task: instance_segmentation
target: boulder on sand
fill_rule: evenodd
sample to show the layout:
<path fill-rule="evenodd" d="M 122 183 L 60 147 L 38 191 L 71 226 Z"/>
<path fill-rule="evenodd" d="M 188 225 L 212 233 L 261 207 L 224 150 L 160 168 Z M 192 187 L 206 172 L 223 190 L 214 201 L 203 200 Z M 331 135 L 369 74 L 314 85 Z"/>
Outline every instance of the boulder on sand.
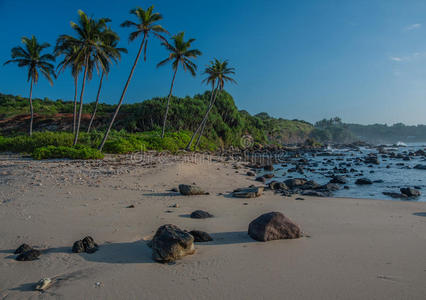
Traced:
<path fill-rule="evenodd" d="M 200 210 L 196 210 L 190 214 L 190 218 L 203 219 L 207 218 L 211 218 L 214 217 L 213 215 L 206 211 Z"/>
<path fill-rule="evenodd" d="M 159 262 L 165 263 L 168 262 L 172 262 L 181 258 L 187 255 L 191 255 L 195 252 L 194 241 L 194 237 L 186 231 L 182 230 L 176 226 L 171 224 L 167 224 L 158 228 L 158 229 L 153 238 L 152 243 L 153 259 Z"/>
<path fill-rule="evenodd" d="M 81 240 L 76 241 L 73 245 L 72 250 L 73 253 L 80 253 L 85 252 L 90 254 L 96 252 L 98 249 L 98 245 L 95 243 L 93 238 L 89 236 L 87 236 Z"/>
<path fill-rule="evenodd" d="M 31 250 L 24 252 L 18 255 L 16 258 L 17 261 L 32 261 L 38 259 L 41 253 L 40 251 L 35 249 L 31 249 Z"/>
<path fill-rule="evenodd" d="M 261 196 L 264 189 L 263 187 L 250 187 L 246 188 L 241 188 L 237 189 L 232 192 L 232 196 L 238 198 L 255 198 Z"/>
<path fill-rule="evenodd" d="M 200 187 L 193 185 L 180 184 L 179 187 L 179 192 L 183 195 L 206 195 L 209 193 L 207 193 L 200 188 Z"/>
<path fill-rule="evenodd" d="M 301 237 L 301 230 L 299 226 L 294 223 L 289 219 L 279 212 L 271 212 L 262 215 L 255 219 L 249 225 L 248 232 L 249 236 L 258 241 L 266 241 L 282 239 L 292 239 Z"/>
<path fill-rule="evenodd" d="M 32 250 L 33 248 L 27 244 L 23 243 L 25 244 L 20 245 L 15 251 L 14 254 L 19 254 Z"/>

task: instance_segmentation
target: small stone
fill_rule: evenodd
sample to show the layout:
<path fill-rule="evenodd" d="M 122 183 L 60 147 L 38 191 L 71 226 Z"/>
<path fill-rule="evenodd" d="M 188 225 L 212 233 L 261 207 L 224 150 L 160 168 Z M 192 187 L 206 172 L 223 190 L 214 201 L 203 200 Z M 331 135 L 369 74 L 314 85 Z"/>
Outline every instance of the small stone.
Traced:
<path fill-rule="evenodd" d="M 194 230 L 189 232 L 194 238 L 194 242 L 208 242 L 213 240 L 211 236 L 207 233 L 202 231 Z"/>
<path fill-rule="evenodd" d="M 126 207 L 127 208 L 135 208 L 135 206 L 133 204 Z"/>
<path fill-rule="evenodd" d="M 15 251 L 14 254 L 19 254 L 32 250 L 33 248 L 27 244 L 23 243 L 25 244 L 20 245 Z"/>
<path fill-rule="evenodd" d="M 201 210 L 197 210 L 193 212 L 192 212 L 190 216 L 191 218 L 202 219 L 215 217 L 213 215 L 205 211 Z"/>
<path fill-rule="evenodd" d="M 16 257 L 17 262 L 18 261 L 32 261 L 38 259 L 41 253 L 40 251 L 35 249 L 32 249 L 21 254 Z"/>
<path fill-rule="evenodd" d="M 36 290 L 44 292 L 45 291 L 51 286 L 53 282 L 52 281 L 50 278 L 43 278 L 45 279 L 41 279 L 37 284 L 35 288 Z"/>

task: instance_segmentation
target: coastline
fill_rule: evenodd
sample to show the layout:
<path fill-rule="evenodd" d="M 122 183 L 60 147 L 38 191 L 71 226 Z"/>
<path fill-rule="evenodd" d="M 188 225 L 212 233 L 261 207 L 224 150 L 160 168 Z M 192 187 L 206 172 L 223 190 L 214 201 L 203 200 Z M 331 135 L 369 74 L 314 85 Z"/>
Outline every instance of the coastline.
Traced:
<path fill-rule="evenodd" d="M 6 160 L 2 155 L 0 159 L 1 183 L 0 226 L 0 297 L 10 299 L 35 297 L 41 293 L 33 290 L 33 285 L 43 277 L 58 278 L 57 283 L 44 293 L 42 297 L 87 298 L 113 299 L 118 297 L 159 299 L 170 298 L 244 299 L 253 298 L 325 299 L 396 298 L 424 299 L 426 295 L 426 256 L 426 202 L 415 202 L 342 198 L 319 198 L 303 196 L 304 201 L 296 200 L 297 196 L 285 197 L 267 190 L 260 198 L 240 199 L 229 197 L 229 192 L 236 188 L 262 184 L 245 175 L 247 170 L 242 164 L 220 158 L 181 161 L 172 156 L 158 156 L 148 163 L 138 163 L 127 156 L 108 157 L 105 161 L 36 161 L 19 159 Z M 145 243 L 159 226 L 168 223 L 190 230 L 196 229 L 210 232 L 215 241 L 196 245 L 196 253 L 177 261 L 175 265 L 162 265 L 151 260 L 151 250 Z M 270 211 L 280 211 L 302 227 L 305 237 L 295 240 L 286 240 L 263 243 L 252 240 L 247 234 L 248 223 L 261 214 Z M 47 249 L 37 261 L 23 263 L 15 261 L 11 252 L 24 241 L 42 249 Z M 71 254 L 72 242 L 90 234 L 100 245 L 100 250 L 93 254 Z M 211 194 L 203 196 L 184 196 L 168 191 L 181 183 L 195 183 Z M 214 214 L 214 218 L 202 220 L 189 219 L 188 214 L 197 209 L 202 209 Z"/>

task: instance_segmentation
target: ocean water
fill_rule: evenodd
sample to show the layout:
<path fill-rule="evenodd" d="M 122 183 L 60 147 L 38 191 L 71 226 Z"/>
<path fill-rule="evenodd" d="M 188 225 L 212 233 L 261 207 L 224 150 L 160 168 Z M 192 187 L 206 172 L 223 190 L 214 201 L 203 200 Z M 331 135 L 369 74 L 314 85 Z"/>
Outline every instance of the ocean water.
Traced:
<path fill-rule="evenodd" d="M 400 158 L 396 158 L 382 157 L 375 148 L 360 148 L 359 150 L 345 149 L 337 149 L 329 148 L 324 152 L 329 156 L 325 156 L 309 153 L 301 153 L 300 157 L 296 158 L 289 154 L 288 157 L 283 157 L 288 163 L 274 165 L 274 171 L 275 176 L 272 180 L 282 181 L 291 178 L 305 178 L 309 180 L 313 180 L 320 184 L 328 183 L 332 174 L 346 176 L 348 189 L 343 189 L 343 184 L 341 189 L 332 194 L 336 197 L 345 197 L 394 200 L 401 201 L 419 201 L 426 202 L 426 170 L 413 169 L 414 166 L 418 164 L 426 165 L 426 156 L 410 156 L 410 160 L 407 161 Z M 384 195 L 383 192 L 400 192 L 400 187 L 414 187 L 419 188 L 422 194 L 420 197 L 413 199 L 397 199 Z M 426 151 L 426 143 L 413 143 L 403 147 L 395 147 L 389 146 L 384 149 L 404 156 L 410 152 L 414 152 L 420 149 Z M 363 162 L 357 163 L 357 158 L 363 159 L 370 153 L 376 154 L 381 164 L 377 165 L 366 164 Z M 297 161 L 303 158 L 307 159 L 309 163 L 304 167 L 304 174 L 300 174 L 296 172 L 288 172 L 288 170 L 294 168 Z M 356 185 L 355 182 L 357 178 L 367 178 L 373 181 L 384 181 L 374 183 L 370 185 Z M 349 170 L 353 168 L 356 172 L 340 172 L 334 168 L 340 169 L 345 168 Z M 262 172 L 261 175 L 270 172 Z"/>

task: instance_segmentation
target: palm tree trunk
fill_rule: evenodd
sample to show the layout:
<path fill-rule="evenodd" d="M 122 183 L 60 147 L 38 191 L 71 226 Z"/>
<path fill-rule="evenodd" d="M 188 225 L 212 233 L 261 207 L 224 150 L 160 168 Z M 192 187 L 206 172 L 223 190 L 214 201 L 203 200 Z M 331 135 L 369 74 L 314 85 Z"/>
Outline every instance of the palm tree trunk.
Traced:
<path fill-rule="evenodd" d="M 74 139 L 73 146 L 77 145 L 78 139 L 80 128 L 81 118 L 83 110 L 83 98 L 86 80 L 88 69 L 88 62 L 89 58 L 87 55 L 85 63 L 85 69 L 83 78 L 82 87 L 80 95 L 79 113 L 78 116 L 77 125 Z"/>
<path fill-rule="evenodd" d="M 78 76 L 75 76 L 74 81 L 75 87 L 74 102 L 73 119 L 73 134 L 75 134 L 76 128 L 77 109 L 77 105 L 78 87 Z"/>
<path fill-rule="evenodd" d="M 172 93 L 173 88 L 175 79 L 177 72 L 178 66 L 177 66 L 174 72 L 174 73 L 171 85 L 170 90 L 168 97 L 166 109 L 164 117 L 162 131 L 161 138 L 164 138 L 166 124 L 168 112 L 169 108 L 170 100 Z"/>
<path fill-rule="evenodd" d="M 215 93 L 214 85 L 213 84 L 211 94 L 209 102 L 209 105 L 205 115 L 204 116 L 201 123 L 200 124 L 197 128 L 195 132 L 193 134 L 190 141 L 186 147 L 185 149 L 188 150 L 186 151 L 190 150 L 190 148 L 195 137 L 201 129 L 202 128 L 204 123 L 208 116 L 209 111 L 212 104 L 213 97 Z"/>
<path fill-rule="evenodd" d="M 104 76 L 105 72 L 103 70 L 101 77 L 97 94 L 97 96 L 94 111 L 91 118 L 87 131 L 87 133 L 90 133 L 90 130 L 96 114 L 99 101 L 100 93 Z"/>
<path fill-rule="evenodd" d="M 33 108 L 32 97 L 33 81 L 34 81 L 32 77 L 31 79 L 30 90 L 29 100 L 30 106 L 30 119 L 29 136 L 33 135 L 32 134 L 33 124 Z"/>
<path fill-rule="evenodd" d="M 210 105 L 208 110 L 206 114 L 206 118 L 203 121 L 201 129 L 199 135 L 195 144 L 194 149 L 196 150 L 199 144 L 205 128 L 205 126 L 208 120 L 208 116 L 210 112 L 213 107 L 219 91 L 220 90 L 216 89 L 215 94 L 213 100 Z"/>
<path fill-rule="evenodd" d="M 136 66 L 143 48 L 147 35 L 145 34 L 144 36 L 137 55 L 130 73 L 124 88 L 118 104 L 114 112 L 114 114 L 109 125 L 101 143 L 98 149 L 102 151 L 104 145 L 108 137 L 110 131 L 117 116 L 123 101 L 126 92 L 129 84 L 131 80 Z"/>

